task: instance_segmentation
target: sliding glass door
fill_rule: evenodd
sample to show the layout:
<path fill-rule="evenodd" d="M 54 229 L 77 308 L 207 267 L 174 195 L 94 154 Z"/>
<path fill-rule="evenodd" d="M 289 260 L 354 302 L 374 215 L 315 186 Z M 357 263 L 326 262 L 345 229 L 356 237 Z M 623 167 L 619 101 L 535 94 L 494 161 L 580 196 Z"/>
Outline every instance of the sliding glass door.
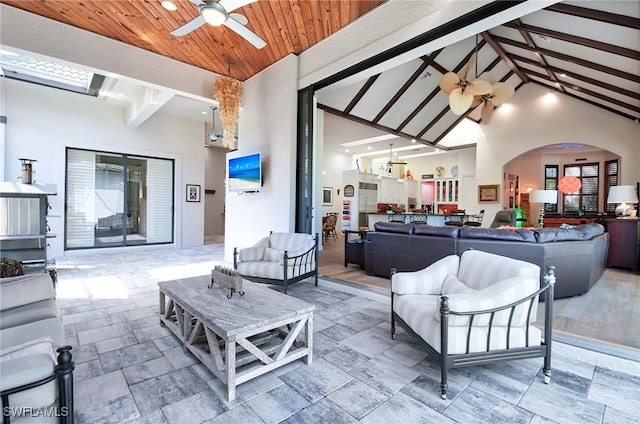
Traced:
<path fill-rule="evenodd" d="M 66 218 L 65 247 L 69 249 L 169 243 L 173 242 L 173 161 L 170 160 L 75 149 L 67 149 Z"/>

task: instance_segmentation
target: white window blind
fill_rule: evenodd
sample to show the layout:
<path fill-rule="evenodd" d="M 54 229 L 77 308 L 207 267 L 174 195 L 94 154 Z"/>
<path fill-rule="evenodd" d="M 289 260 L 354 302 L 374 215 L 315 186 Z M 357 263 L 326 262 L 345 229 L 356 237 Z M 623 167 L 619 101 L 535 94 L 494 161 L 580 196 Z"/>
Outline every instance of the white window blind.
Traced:
<path fill-rule="evenodd" d="M 95 187 L 95 153 L 90 151 L 74 150 L 69 149 L 67 161 L 67 180 L 66 195 L 68 208 L 66 214 L 66 248 L 94 247 Z"/>
<path fill-rule="evenodd" d="M 147 178 L 146 182 L 147 190 L 147 243 L 154 243 L 171 242 L 172 238 L 172 221 L 173 217 L 172 208 L 173 202 L 172 185 L 173 177 L 172 162 L 168 160 L 147 159 Z"/>

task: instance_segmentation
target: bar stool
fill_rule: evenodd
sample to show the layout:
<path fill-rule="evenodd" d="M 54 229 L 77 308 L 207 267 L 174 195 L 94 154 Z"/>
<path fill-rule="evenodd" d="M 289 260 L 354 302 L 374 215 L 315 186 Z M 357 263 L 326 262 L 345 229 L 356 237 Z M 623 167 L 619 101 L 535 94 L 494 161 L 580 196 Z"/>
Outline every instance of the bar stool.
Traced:
<path fill-rule="evenodd" d="M 451 215 L 445 216 L 445 225 L 450 226 L 462 227 L 464 224 L 465 210 L 462 210 L 459 209 L 452 211 Z"/>
<path fill-rule="evenodd" d="M 476 217 L 470 217 L 470 220 L 465 221 L 464 224 L 466 226 L 480 227 L 481 225 L 485 210 L 483 208 Z"/>

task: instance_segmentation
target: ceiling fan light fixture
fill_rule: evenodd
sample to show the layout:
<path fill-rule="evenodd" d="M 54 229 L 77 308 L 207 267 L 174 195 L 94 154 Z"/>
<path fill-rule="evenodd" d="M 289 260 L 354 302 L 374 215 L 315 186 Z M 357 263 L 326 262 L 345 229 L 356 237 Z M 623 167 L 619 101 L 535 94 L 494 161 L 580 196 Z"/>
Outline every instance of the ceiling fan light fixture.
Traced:
<path fill-rule="evenodd" d="M 213 26 L 219 26 L 223 24 L 228 18 L 228 13 L 219 3 L 215 2 L 207 2 L 204 4 L 199 5 L 200 11 L 202 16 L 206 22 Z"/>

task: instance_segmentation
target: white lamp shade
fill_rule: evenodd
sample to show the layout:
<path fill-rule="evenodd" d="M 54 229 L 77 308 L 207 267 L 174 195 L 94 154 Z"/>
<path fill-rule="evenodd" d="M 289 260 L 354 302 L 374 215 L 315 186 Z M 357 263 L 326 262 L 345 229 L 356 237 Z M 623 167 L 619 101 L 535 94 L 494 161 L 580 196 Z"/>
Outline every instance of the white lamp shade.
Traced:
<path fill-rule="evenodd" d="M 635 190 L 632 185 L 622 185 L 618 186 L 611 186 L 608 194 L 607 203 L 638 203 L 638 198 Z"/>
<path fill-rule="evenodd" d="M 557 204 L 557 190 L 535 190 L 530 193 L 529 201 L 535 203 L 546 203 Z"/>
<path fill-rule="evenodd" d="M 208 3 L 206 4 L 202 4 L 198 7 L 200 7 L 201 14 L 205 21 L 211 25 L 216 26 L 220 26 L 228 19 L 228 15 L 225 9 L 218 3 Z"/>

